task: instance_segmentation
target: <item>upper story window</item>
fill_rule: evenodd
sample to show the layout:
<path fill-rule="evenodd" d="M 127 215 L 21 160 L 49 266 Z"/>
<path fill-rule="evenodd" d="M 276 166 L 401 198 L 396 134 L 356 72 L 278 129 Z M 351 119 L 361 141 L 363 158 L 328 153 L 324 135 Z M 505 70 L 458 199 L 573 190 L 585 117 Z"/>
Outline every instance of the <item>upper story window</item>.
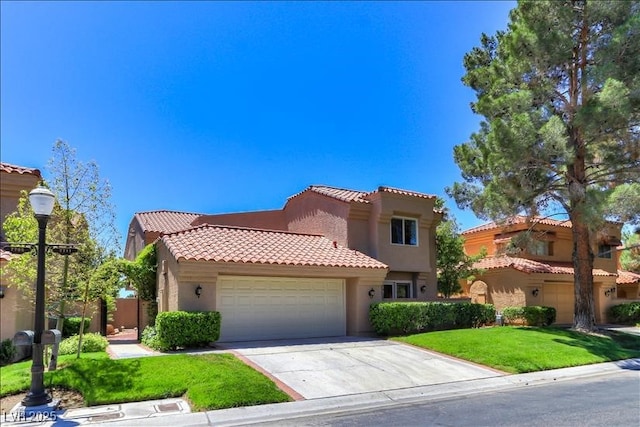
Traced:
<path fill-rule="evenodd" d="M 612 246 L 603 244 L 602 244 L 598 246 L 598 258 L 602 258 L 611 259 L 613 250 Z"/>
<path fill-rule="evenodd" d="M 418 235 L 417 220 L 408 218 L 391 218 L 391 242 L 394 244 L 408 245 L 415 246 L 418 244 Z"/>
<path fill-rule="evenodd" d="M 532 255 L 545 256 L 549 256 L 553 255 L 553 242 L 547 241 L 533 240 L 528 246 L 528 252 Z"/>

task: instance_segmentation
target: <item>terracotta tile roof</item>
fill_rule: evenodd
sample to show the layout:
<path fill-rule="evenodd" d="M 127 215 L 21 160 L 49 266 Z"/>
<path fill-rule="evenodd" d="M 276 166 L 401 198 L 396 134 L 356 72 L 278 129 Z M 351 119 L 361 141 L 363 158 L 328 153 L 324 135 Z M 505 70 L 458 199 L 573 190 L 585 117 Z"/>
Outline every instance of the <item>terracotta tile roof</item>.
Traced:
<path fill-rule="evenodd" d="M 39 169 L 13 165 L 8 163 L 0 162 L 0 171 L 8 173 L 31 174 L 41 178 L 41 173 Z"/>
<path fill-rule="evenodd" d="M 378 189 L 369 192 L 365 192 L 322 185 L 312 185 L 301 192 L 289 197 L 288 200 L 298 196 L 308 191 L 312 191 L 332 198 L 346 202 L 351 202 L 370 203 L 367 197 L 372 194 L 380 192 L 385 192 L 429 199 L 435 198 L 436 196 L 418 192 L 383 186 L 378 187 Z"/>
<path fill-rule="evenodd" d="M 422 198 L 433 199 L 437 196 L 418 192 L 407 190 L 395 188 L 385 186 L 381 186 L 376 190 L 372 191 L 371 194 L 378 192 L 385 192 L 404 195 L 418 197 Z"/>
<path fill-rule="evenodd" d="M 362 198 L 368 193 L 365 192 L 321 185 L 312 185 L 304 190 L 288 198 L 288 200 L 299 196 L 308 191 L 315 192 L 322 195 L 346 202 L 356 201 L 364 203 L 369 203 L 368 201 Z"/>
<path fill-rule="evenodd" d="M 532 223 L 570 228 L 572 227 L 571 221 L 567 220 L 555 220 L 548 218 L 540 218 L 542 217 L 528 219 L 526 216 L 518 215 L 507 220 L 503 223 L 490 222 L 465 230 L 460 234 L 466 234 L 495 229 L 502 229 L 512 225 L 523 224 L 527 223 L 527 221 L 531 221 Z"/>
<path fill-rule="evenodd" d="M 510 268 L 530 274 L 535 273 L 564 274 L 574 275 L 574 271 L 572 263 L 554 262 L 541 262 L 523 258 L 504 256 L 497 257 L 488 257 L 473 264 L 475 268 L 486 270 Z M 601 269 L 593 269 L 593 276 L 616 276 L 616 273 L 610 273 Z"/>
<path fill-rule="evenodd" d="M 633 273 L 628 271 L 618 270 L 618 277 L 616 281 L 616 285 L 634 285 L 640 283 L 640 274 Z"/>
<path fill-rule="evenodd" d="M 162 240 L 176 259 L 244 263 L 334 267 L 345 267 L 383 269 L 388 267 L 381 262 L 357 251 L 336 244 L 323 236 L 279 231 L 210 225 L 203 225 L 194 228 L 162 236 Z"/>
<path fill-rule="evenodd" d="M 142 227 L 145 232 L 154 232 L 169 233 L 183 230 L 191 228 L 191 223 L 196 219 L 201 216 L 201 214 L 173 211 L 162 210 L 158 211 L 140 212 L 135 214 L 135 218 L 137 218 Z"/>

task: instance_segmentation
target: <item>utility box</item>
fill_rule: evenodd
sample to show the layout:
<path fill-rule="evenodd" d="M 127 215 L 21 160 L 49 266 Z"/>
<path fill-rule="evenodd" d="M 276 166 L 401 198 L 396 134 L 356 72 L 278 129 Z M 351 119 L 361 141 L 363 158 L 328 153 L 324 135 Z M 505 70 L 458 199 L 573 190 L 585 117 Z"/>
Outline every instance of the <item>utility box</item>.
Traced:
<path fill-rule="evenodd" d="M 15 333 L 13 340 L 14 346 L 29 346 L 33 345 L 34 339 L 34 332 L 30 330 L 20 331 Z"/>
<path fill-rule="evenodd" d="M 57 362 L 59 345 L 61 341 L 61 332 L 56 329 L 51 329 L 43 331 L 42 336 L 42 345 L 51 345 L 51 355 L 48 370 L 51 371 L 55 370 L 57 367 Z"/>
<path fill-rule="evenodd" d="M 55 329 L 51 329 L 43 331 L 41 339 L 41 343 L 44 345 L 52 345 L 59 344 L 61 341 L 61 333 L 59 330 Z"/>

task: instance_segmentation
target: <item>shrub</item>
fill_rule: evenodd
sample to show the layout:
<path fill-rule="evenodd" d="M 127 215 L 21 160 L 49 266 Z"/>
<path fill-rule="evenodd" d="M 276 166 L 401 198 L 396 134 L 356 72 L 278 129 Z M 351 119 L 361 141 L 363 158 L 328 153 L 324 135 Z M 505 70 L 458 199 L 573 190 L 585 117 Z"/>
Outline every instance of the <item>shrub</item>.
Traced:
<path fill-rule="evenodd" d="M 371 304 L 369 314 L 371 324 L 379 335 L 404 334 L 434 330 L 477 327 L 491 323 L 495 318 L 495 310 L 493 306 L 488 304 L 456 303 L 424 302 L 389 302 Z"/>
<path fill-rule="evenodd" d="M 156 318 L 155 323 L 159 350 L 163 350 L 194 347 L 203 347 L 214 341 L 218 340 L 220 332 L 220 313 L 215 311 L 207 312 L 196 312 L 175 311 L 159 313 Z"/>
<path fill-rule="evenodd" d="M 555 322 L 556 318 L 556 309 L 552 307 L 542 306 L 528 306 L 524 307 L 505 307 L 502 311 L 503 319 L 506 324 L 510 324 L 519 323 L 530 326 L 548 326 Z"/>
<path fill-rule="evenodd" d="M 141 342 L 148 347 L 157 350 L 162 350 L 157 333 L 155 326 L 147 326 L 143 331 L 141 337 Z"/>
<path fill-rule="evenodd" d="M 104 337 L 97 333 L 87 333 L 83 335 L 81 353 L 100 352 L 104 352 L 108 344 L 108 340 Z M 61 355 L 76 354 L 78 349 L 79 338 L 78 334 L 73 336 L 63 339 L 59 347 L 59 354 Z"/>
<path fill-rule="evenodd" d="M 17 350 L 12 340 L 8 338 L 4 340 L 0 343 L 0 366 L 9 365 L 12 361 L 16 354 Z"/>
<path fill-rule="evenodd" d="M 495 321 L 495 309 L 493 305 L 488 304 L 459 303 L 461 304 L 453 304 L 454 319 L 454 325 L 455 325 L 461 328 L 467 328 L 471 327 L 475 328 L 490 324 Z"/>
<path fill-rule="evenodd" d="M 70 337 L 73 335 L 78 335 L 80 330 L 80 326 L 82 319 L 81 317 L 69 317 L 64 319 L 63 326 L 62 337 Z M 85 332 L 89 329 L 91 320 L 90 318 L 84 318 L 84 330 Z"/>
<path fill-rule="evenodd" d="M 640 302 L 633 302 L 611 306 L 608 311 L 609 321 L 616 323 L 633 325 L 640 322 Z"/>

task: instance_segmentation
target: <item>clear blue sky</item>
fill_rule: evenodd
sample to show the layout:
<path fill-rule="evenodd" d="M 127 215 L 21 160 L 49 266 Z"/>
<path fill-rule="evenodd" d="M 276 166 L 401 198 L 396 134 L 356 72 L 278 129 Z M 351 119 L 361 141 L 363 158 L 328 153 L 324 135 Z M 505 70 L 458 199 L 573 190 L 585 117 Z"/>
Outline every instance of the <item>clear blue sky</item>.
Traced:
<path fill-rule="evenodd" d="M 39 169 L 48 177 L 47 165 L 55 139 L 63 139 L 76 149 L 79 161 L 96 160 L 102 177 L 111 181 L 121 239 L 134 212 L 160 209 L 213 213 L 282 208 L 287 197 L 314 183 L 367 191 L 383 184 L 444 196 L 444 188 L 461 177 L 452 157 L 453 146 L 467 141 L 481 119 L 468 108 L 475 95 L 461 83 L 463 55 L 479 43 L 479 35 L 505 28 L 514 2 L 450 1 L 402 2 L 1 2 L 1 161 Z M 451 200 L 447 203 L 464 229 L 481 223 L 471 212 L 458 211 Z"/>

